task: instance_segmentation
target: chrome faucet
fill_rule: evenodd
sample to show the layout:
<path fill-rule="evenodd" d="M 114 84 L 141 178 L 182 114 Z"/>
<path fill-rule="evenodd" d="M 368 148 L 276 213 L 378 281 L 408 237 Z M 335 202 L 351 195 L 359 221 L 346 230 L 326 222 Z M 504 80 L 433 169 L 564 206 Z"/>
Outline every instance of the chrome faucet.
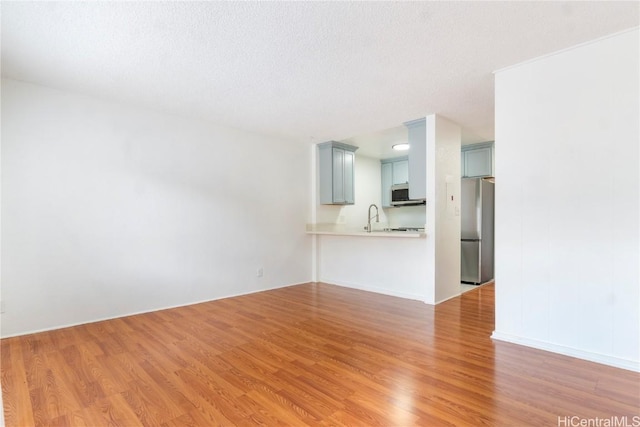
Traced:
<path fill-rule="evenodd" d="M 378 208 L 375 204 L 371 204 L 369 207 L 368 212 L 368 219 L 366 227 L 365 225 L 365 229 L 367 232 L 371 232 L 371 218 L 372 220 L 371 212 L 371 208 L 374 207 L 376 211 L 375 218 L 377 223 L 378 221 L 379 223 L 379 215 Z"/>

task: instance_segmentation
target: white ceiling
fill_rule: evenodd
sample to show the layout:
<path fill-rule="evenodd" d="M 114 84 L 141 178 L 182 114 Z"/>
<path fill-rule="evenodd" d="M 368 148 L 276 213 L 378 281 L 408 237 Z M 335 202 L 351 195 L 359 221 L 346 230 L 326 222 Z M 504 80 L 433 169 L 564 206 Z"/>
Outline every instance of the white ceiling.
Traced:
<path fill-rule="evenodd" d="M 142 106 L 179 115 L 195 117 L 251 131 L 314 142 L 341 139 L 399 126 L 403 122 L 436 112 L 462 125 L 464 143 L 493 140 L 493 71 L 535 57 L 639 25 L 639 2 L 206 2 L 5 2 L 1 3 L 2 27 L 2 76 Z"/>
<path fill-rule="evenodd" d="M 403 125 L 386 129 L 357 135 L 340 141 L 341 142 L 355 146 L 359 148 L 355 155 L 360 156 L 364 156 L 379 159 L 384 159 L 409 155 L 408 152 L 396 151 L 392 149 L 393 145 L 401 143 L 408 143 L 408 129 Z"/>

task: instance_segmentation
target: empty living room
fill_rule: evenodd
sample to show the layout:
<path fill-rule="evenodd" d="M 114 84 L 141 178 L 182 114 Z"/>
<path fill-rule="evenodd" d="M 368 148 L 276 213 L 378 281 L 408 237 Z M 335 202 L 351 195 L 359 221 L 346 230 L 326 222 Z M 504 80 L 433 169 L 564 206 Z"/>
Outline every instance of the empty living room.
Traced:
<path fill-rule="evenodd" d="M 25 2 L 1 2 L 0 171 L 0 426 L 53 426 L 640 426 L 640 3 L 623 1 L 477 2 L 282 2 Z M 491 279 L 469 285 L 460 274 L 467 255 L 461 248 L 461 180 L 468 177 L 473 147 L 488 167 L 479 179 L 495 185 Z"/>

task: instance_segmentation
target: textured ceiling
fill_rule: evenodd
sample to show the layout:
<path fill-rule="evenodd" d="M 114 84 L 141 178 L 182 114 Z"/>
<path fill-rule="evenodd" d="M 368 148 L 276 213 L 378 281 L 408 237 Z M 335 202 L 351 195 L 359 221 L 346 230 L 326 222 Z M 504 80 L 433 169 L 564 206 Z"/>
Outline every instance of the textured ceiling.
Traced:
<path fill-rule="evenodd" d="M 493 139 L 493 70 L 639 25 L 639 2 L 201 2 L 1 2 L 2 28 L 2 76 L 128 103 L 262 133 L 298 139 L 303 142 L 340 139 L 398 126 L 403 122 L 436 112 L 462 125 L 465 143 Z"/>

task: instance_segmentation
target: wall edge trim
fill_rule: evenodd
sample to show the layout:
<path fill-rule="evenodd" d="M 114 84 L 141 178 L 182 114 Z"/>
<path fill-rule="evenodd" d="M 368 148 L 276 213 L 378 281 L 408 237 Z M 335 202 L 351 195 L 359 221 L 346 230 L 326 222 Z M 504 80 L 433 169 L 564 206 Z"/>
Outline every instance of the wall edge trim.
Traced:
<path fill-rule="evenodd" d="M 4 335 L 0 335 L 0 339 L 5 339 L 51 331 L 69 328 L 89 324 L 144 314 L 199 304 L 230 298 L 253 294 L 263 292 L 289 287 L 301 285 L 314 282 L 307 282 L 279 285 L 258 290 L 226 295 L 210 299 L 201 300 L 165 307 L 159 307 L 151 309 L 113 316 L 73 323 L 54 326 L 50 327 Z"/>
<path fill-rule="evenodd" d="M 636 372 L 640 372 L 640 361 L 629 360 L 613 356 L 560 345 L 545 341 L 533 339 L 496 331 L 494 331 L 490 337 L 494 340 L 503 341 L 563 355 L 610 366 Z"/>

